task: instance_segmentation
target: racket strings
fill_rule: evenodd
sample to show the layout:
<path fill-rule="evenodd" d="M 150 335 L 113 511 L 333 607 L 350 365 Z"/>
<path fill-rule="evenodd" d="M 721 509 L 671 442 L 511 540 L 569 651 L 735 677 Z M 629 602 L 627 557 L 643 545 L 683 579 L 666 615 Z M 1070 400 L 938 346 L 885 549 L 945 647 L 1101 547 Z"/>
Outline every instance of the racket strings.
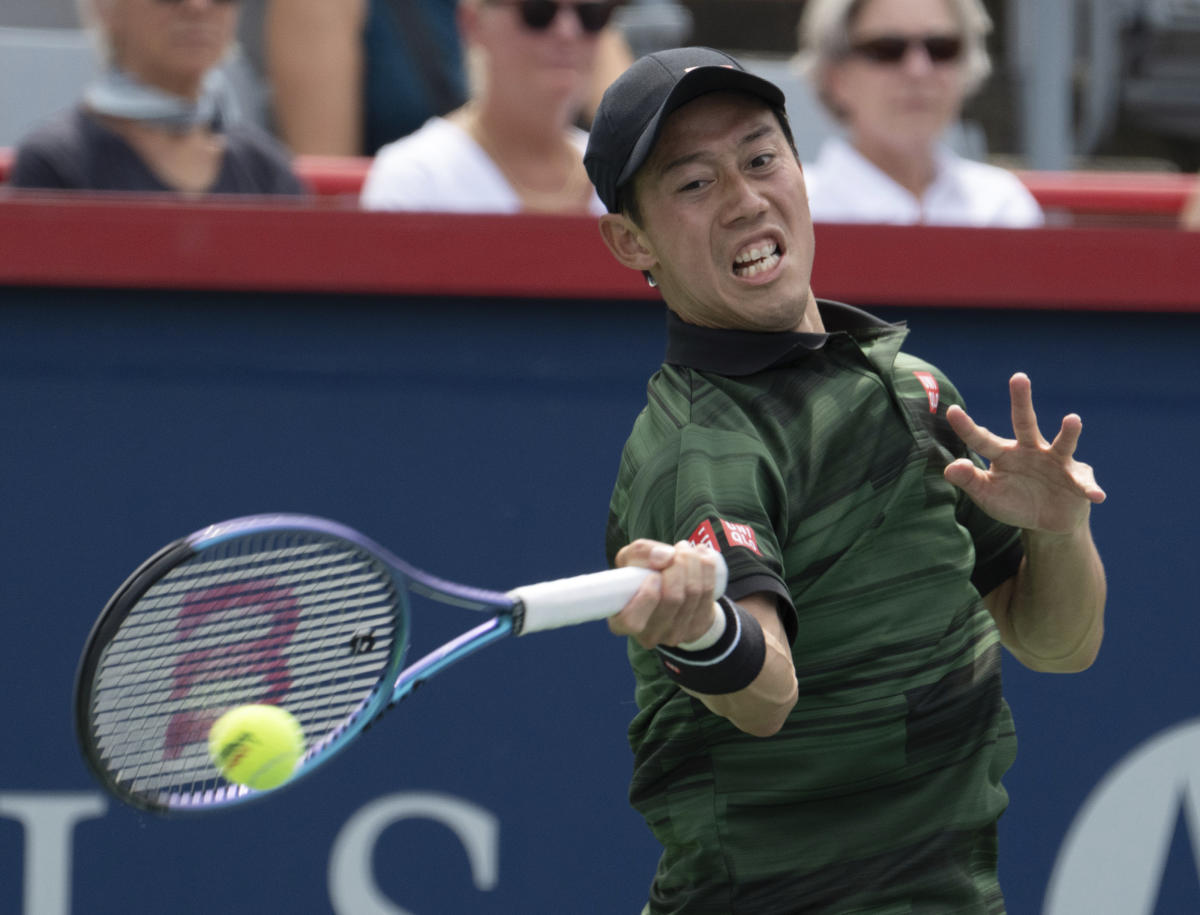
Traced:
<path fill-rule="evenodd" d="M 255 702 L 282 704 L 301 721 L 312 753 L 368 702 L 384 675 L 395 666 L 394 649 L 402 648 L 403 598 L 386 567 L 369 554 L 348 548 L 346 543 L 312 534 L 278 532 L 240 537 L 209 548 L 171 570 L 135 603 L 106 647 L 95 676 L 90 707 L 91 733 L 102 763 L 121 789 L 157 804 L 200 804 L 245 790 L 225 783 L 208 758 L 207 735 L 213 721 L 229 707 Z"/>
<path fill-rule="evenodd" d="M 152 670 L 156 662 L 165 665 L 174 664 L 174 657 L 161 651 L 164 635 L 174 640 L 178 633 L 178 609 L 173 601 L 163 601 L 152 591 L 138 604 L 139 618 L 127 620 L 121 629 L 122 651 L 115 658 L 111 649 L 101 664 L 101 672 L 119 679 L 125 667 L 137 670 Z M 322 602 L 328 607 L 325 615 L 310 621 L 311 636 L 315 641 L 325 628 L 332 639 L 344 633 L 345 624 L 340 612 L 350 608 L 365 611 L 377 610 L 384 614 L 390 612 L 392 597 L 388 592 L 379 590 L 377 576 L 346 576 L 358 580 L 355 589 L 296 589 L 294 593 L 306 601 Z M 230 619 L 224 627 L 213 632 L 205 626 L 188 640 L 188 651 L 200 651 L 217 648 L 235 642 L 254 642 L 265 635 L 264 619 L 269 620 L 274 604 L 265 594 L 262 602 L 254 605 L 260 612 Z M 261 653 L 266 654 L 274 649 L 264 644 Z"/>

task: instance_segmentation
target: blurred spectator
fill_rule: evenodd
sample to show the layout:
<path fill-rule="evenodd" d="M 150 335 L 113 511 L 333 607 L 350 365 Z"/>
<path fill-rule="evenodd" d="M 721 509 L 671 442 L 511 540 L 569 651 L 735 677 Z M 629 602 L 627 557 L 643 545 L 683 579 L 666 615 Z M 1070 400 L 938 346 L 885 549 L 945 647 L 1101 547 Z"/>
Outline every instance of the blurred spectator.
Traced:
<path fill-rule="evenodd" d="M 1181 212 L 1180 223 L 1182 228 L 1193 230 L 1200 230 L 1200 180 L 1198 180 L 1193 189 Z"/>
<path fill-rule="evenodd" d="M 415 133 L 383 147 L 375 158 L 362 190 L 362 203 L 366 208 L 482 212 L 605 212 L 581 163 L 587 135 L 573 124 L 588 97 L 601 34 L 613 10 L 612 2 L 554 2 L 550 0 L 462 0 L 458 9 L 461 32 L 468 56 L 473 94 L 471 100 L 447 116 L 433 118 Z"/>
<path fill-rule="evenodd" d="M 386 143 L 412 133 L 432 117 L 447 114 L 467 101 L 468 87 L 456 15 L 457 0 L 267 0 L 262 45 L 265 50 L 263 70 L 270 88 L 277 134 L 297 153 L 328 155 L 372 155 Z M 604 88 L 632 61 L 622 35 L 611 28 L 603 30 L 597 55 L 596 84 L 585 105 L 584 112 L 593 110 Z M 255 57 L 254 41 L 247 42 L 247 54 Z"/>
<path fill-rule="evenodd" d="M 1023 227 L 1041 225 L 1044 217 L 1033 196 L 1011 172 L 962 157 L 942 142 L 946 130 L 960 118 L 963 102 L 982 85 L 992 69 L 984 41 L 992 23 L 980 0 L 808 0 L 800 25 L 801 52 L 796 61 L 812 82 L 818 96 L 844 129 L 845 135 L 828 138 L 805 171 L 814 221 L 825 221 Z"/>
<path fill-rule="evenodd" d="M 270 89 L 276 132 L 295 153 L 327 155 L 372 155 L 382 144 L 417 129 L 427 118 L 450 111 L 466 101 L 466 88 L 455 18 L 456 0 L 267 0 L 263 30 L 264 72 Z"/>
<path fill-rule="evenodd" d="M 81 19 L 93 32 L 107 68 L 85 91 L 82 102 L 34 129 L 18 145 L 10 181 L 13 186 L 94 190 L 173 191 L 188 193 L 303 193 L 304 188 L 292 171 L 285 151 L 274 139 L 252 125 L 237 123 L 232 98 L 217 67 L 232 45 L 239 7 L 231 0 L 80 0 Z"/>

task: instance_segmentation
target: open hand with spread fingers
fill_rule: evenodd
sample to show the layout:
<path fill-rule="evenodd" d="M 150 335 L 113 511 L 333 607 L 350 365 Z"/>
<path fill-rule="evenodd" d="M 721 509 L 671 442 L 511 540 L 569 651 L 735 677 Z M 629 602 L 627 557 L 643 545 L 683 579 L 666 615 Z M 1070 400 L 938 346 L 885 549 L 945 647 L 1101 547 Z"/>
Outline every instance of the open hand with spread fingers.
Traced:
<path fill-rule="evenodd" d="M 1105 501 L 1105 492 L 1097 485 L 1091 466 L 1073 459 L 1082 429 L 1082 421 L 1077 414 L 1066 415 L 1054 440 L 1048 443 L 1040 431 L 1033 405 L 1030 379 L 1023 373 L 1016 373 L 1009 382 L 1014 439 L 1002 438 L 974 422 L 962 408 L 954 404 L 947 412 L 948 422 L 966 445 L 990 463 L 985 471 L 966 458 L 957 460 L 945 467 L 944 478 L 964 491 L 982 509 L 997 520 L 1027 530 L 1055 534 L 1070 534 L 1088 521 L 1091 505 Z"/>

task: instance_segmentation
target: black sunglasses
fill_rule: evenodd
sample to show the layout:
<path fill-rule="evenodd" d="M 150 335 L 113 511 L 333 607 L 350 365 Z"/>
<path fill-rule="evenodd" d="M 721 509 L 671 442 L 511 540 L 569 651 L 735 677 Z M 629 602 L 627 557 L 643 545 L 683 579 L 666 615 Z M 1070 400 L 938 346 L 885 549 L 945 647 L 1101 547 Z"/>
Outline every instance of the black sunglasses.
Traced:
<path fill-rule="evenodd" d="M 518 7 L 523 22 L 528 28 L 540 31 L 549 27 L 563 7 L 573 10 L 577 16 L 581 27 L 586 33 L 598 33 L 608 24 L 616 4 L 610 0 L 606 2 L 594 2 L 566 3 L 555 0 L 492 0 L 492 5 L 506 5 Z"/>
<path fill-rule="evenodd" d="M 936 64 L 947 63 L 957 60 L 963 51 L 964 41 L 960 36 L 950 35 L 931 35 L 910 37 L 897 35 L 885 35 L 853 44 L 851 48 L 852 52 L 876 63 L 887 64 L 896 64 L 903 60 L 912 46 L 922 46 L 931 62 Z"/>

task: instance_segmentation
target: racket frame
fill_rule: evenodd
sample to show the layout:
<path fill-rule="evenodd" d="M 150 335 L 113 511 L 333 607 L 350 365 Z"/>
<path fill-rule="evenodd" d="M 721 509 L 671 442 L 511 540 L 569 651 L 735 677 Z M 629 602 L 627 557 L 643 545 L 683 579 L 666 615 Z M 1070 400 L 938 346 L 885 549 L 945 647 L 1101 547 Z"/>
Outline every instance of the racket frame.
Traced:
<path fill-rule="evenodd" d="M 429 678 L 467 656 L 509 635 L 538 631 L 609 616 L 623 605 L 649 573 L 646 569 L 625 568 L 520 587 L 506 593 L 464 585 L 431 575 L 409 564 L 358 531 L 331 520 L 303 514 L 274 513 L 247 516 L 212 524 L 165 546 L 142 563 L 114 593 L 90 631 L 77 670 L 74 697 L 75 731 L 87 765 L 110 793 L 139 809 L 161 814 L 220 809 L 270 793 L 227 782 L 192 798 L 175 792 L 158 801 L 124 787 L 104 764 L 90 732 L 94 679 L 106 649 L 129 614 L 151 587 L 174 569 L 204 551 L 243 536 L 294 533 L 339 539 L 362 551 L 387 570 L 393 592 L 396 619 L 392 655 L 375 685 L 342 723 L 310 744 L 287 783 L 292 784 L 336 756 L 389 708 Z M 409 591 L 441 603 L 495 615 L 405 667 L 411 614 Z M 726 569 L 723 561 L 718 564 L 717 596 L 725 591 Z"/>
<path fill-rule="evenodd" d="M 91 733 L 91 704 L 97 671 L 108 645 L 135 606 L 157 582 L 173 570 L 204 551 L 240 536 L 291 532 L 339 538 L 367 552 L 387 571 L 394 594 L 396 622 L 391 656 L 376 684 L 341 724 L 308 746 L 289 782 L 294 782 L 334 757 L 394 702 L 392 691 L 407 654 L 410 617 L 408 590 L 419 577 L 432 584 L 434 579 L 408 565 L 357 531 L 327 519 L 297 514 L 270 514 L 243 517 L 211 525 L 167 545 L 142 563 L 114 593 L 90 631 L 77 670 L 74 697 L 74 720 L 77 739 L 88 767 L 110 793 L 137 808 L 158 814 L 220 808 L 252 799 L 265 793 L 232 782 L 202 793 L 194 799 L 178 793 L 160 792 L 157 800 L 124 787 L 104 763 Z"/>

